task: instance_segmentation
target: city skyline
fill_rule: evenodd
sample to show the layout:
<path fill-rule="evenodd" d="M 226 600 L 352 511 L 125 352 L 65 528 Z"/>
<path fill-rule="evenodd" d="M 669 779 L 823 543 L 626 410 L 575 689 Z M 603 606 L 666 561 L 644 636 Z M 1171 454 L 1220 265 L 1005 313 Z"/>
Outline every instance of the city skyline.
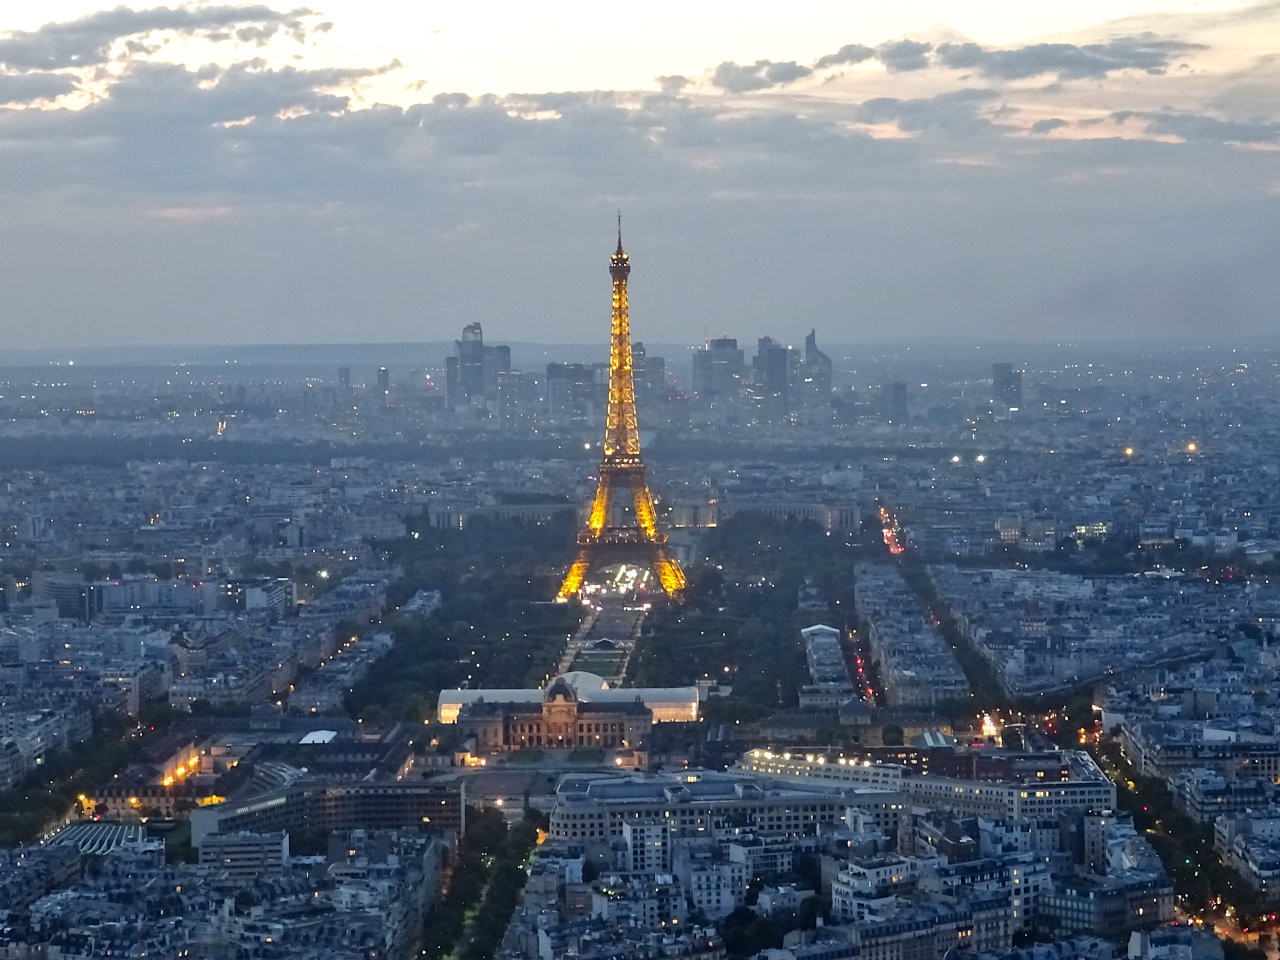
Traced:
<path fill-rule="evenodd" d="M 602 317 L 592 283 L 613 211 L 621 203 L 644 282 L 633 292 L 636 338 L 656 342 L 693 342 L 727 329 L 741 336 L 819 327 L 826 343 L 1150 339 L 1233 342 L 1268 333 L 1274 318 L 1277 185 L 1270 156 L 1280 140 L 1275 4 L 1188 3 L 1167 14 L 1141 2 L 1035 12 L 1003 4 L 913 5 L 887 15 L 810 3 L 783 19 L 740 4 L 730 22 L 701 10 L 680 21 L 662 3 L 634 24 L 615 11 L 576 16 L 573 30 L 535 29 L 527 13 L 491 18 L 334 4 L 314 12 L 239 5 L 105 10 L 66 0 L 8 18 L 0 45 L 0 137 L 7 170 L 4 282 L 12 347 L 443 341 L 476 320 L 507 342 L 590 343 Z"/>

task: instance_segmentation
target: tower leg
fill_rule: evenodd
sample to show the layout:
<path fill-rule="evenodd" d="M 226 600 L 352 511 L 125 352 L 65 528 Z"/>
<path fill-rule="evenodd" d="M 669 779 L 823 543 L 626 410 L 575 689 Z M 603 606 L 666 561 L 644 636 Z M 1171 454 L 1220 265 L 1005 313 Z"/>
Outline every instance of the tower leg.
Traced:
<path fill-rule="evenodd" d="M 652 565 L 666 594 L 674 599 L 678 599 L 686 584 L 686 576 L 676 560 L 668 554 L 664 548 L 659 547 L 655 551 Z"/>
<path fill-rule="evenodd" d="M 652 495 L 642 475 L 633 475 L 631 479 L 631 485 L 635 514 L 636 524 L 644 533 L 647 539 L 652 540 L 657 536 L 656 519 L 656 511 Z"/>
<path fill-rule="evenodd" d="M 612 483 L 611 473 L 602 467 L 587 526 L 593 537 L 599 537 L 608 521 L 608 510 L 611 497 Z"/>
<path fill-rule="evenodd" d="M 557 602 L 565 602 L 577 595 L 581 589 L 590 566 L 591 558 L 590 553 L 584 548 L 580 548 L 577 555 L 566 576 L 556 597 Z"/>

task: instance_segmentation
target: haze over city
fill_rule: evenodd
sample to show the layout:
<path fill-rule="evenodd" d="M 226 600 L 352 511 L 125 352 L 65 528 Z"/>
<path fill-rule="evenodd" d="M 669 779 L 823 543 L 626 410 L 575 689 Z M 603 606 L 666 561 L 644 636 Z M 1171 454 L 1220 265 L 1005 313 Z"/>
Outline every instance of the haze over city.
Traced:
<path fill-rule="evenodd" d="M 1280 7 L 1273 3 L 905 4 L 886 10 L 851 4 L 486 5 L 484 9 L 349 1 L 288 10 L 265 4 L 103 8 L 76 0 L 6 10 L 0 41 L 0 150 L 7 335 L 11 347 L 445 341 L 472 320 L 500 341 L 597 343 L 602 323 L 599 278 L 616 208 L 625 209 L 635 335 L 656 342 L 692 343 L 724 331 L 750 339 L 770 329 L 821 327 L 825 342 L 1164 339 L 1226 344 L 1271 333 L 1279 290 L 1276 150 L 1280 142 Z"/>

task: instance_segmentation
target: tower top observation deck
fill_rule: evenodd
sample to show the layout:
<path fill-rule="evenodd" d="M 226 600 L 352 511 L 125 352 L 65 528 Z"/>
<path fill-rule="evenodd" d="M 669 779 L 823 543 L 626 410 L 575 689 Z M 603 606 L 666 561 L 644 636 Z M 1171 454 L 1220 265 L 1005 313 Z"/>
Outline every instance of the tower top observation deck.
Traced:
<path fill-rule="evenodd" d="M 621 235 L 621 215 L 619 211 L 618 216 L 617 243 L 616 250 L 610 259 L 610 274 L 615 281 L 624 281 L 629 277 L 630 267 L 628 254 L 624 252 Z"/>

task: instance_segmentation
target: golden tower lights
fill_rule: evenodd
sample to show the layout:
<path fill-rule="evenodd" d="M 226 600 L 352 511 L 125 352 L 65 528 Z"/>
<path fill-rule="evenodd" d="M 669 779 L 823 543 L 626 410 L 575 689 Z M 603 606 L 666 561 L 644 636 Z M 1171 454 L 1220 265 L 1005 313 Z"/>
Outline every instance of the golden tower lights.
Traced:
<path fill-rule="evenodd" d="M 655 503 L 646 482 L 638 432 L 627 290 L 630 262 L 622 246 L 619 213 L 618 244 L 608 266 L 612 281 L 612 317 L 609 392 L 602 455 L 597 488 L 586 525 L 578 534 L 578 551 L 556 598 L 565 601 L 579 592 L 589 570 L 610 556 L 621 554 L 646 561 L 654 570 L 665 593 L 677 599 L 687 580 L 682 570 L 666 548 L 666 535 L 657 529 Z M 629 488 L 634 508 L 634 527 L 610 527 L 607 522 L 612 494 L 620 488 Z"/>

